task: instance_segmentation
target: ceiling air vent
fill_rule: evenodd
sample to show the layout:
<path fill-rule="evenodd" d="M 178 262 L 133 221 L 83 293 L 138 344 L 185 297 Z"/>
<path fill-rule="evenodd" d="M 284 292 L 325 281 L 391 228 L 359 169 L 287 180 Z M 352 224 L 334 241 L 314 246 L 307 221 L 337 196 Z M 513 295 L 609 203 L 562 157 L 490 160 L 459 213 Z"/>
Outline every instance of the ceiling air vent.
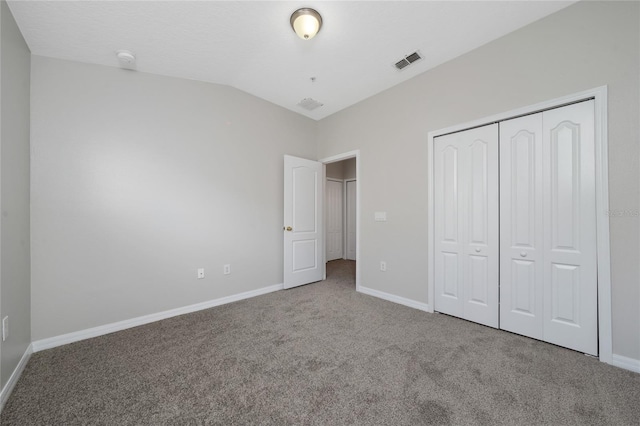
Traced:
<path fill-rule="evenodd" d="M 407 60 L 403 58 L 402 60 L 395 63 L 395 67 L 400 70 L 411 64 L 407 61 Z"/>
<path fill-rule="evenodd" d="M 323 103 L 321 103 L 311 98 L 304 98 L 304 99 L 300 101 L 297 105 L 309 111 L 311 111 L 323 106 Z"/>
<path fill-rule="evenodd" d="M 415 62 L 423 58 L 421 56 L 417 51 L 406 56 L 402 59 L 399 61 L 395 63 L 395 67 L 399 70 L 401 70 Z"/>

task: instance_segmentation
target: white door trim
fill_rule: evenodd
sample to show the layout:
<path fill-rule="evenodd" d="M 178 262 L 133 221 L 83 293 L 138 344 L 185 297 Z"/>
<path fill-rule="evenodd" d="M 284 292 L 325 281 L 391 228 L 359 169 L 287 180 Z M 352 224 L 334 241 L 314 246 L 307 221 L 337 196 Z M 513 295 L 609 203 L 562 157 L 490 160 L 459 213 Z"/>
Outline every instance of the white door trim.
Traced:
<path fill-rule="evenodd" d="M 361 291 L 361 285 L 361 223 L 360 219 L 361 215 L 361 186 L 360 149 L 351 151 L 324 158 L 318 161 L 324 164 L 327 164 L 352 158 L 356 158 L 356 291 Z M 326 280 L 326 256 L 324 266 L 325 270 L 324 275 Z"/>
<path fill-rule="evenodd" d="M 595 107 L 595 139 L 596 207 L 597 211 L 596 218 L 598 281 L 598 322 L 599 356 L 600 361 L 609 364 L 613 363 L 612 344 L 611 312 L 610 238 L 609 228 L 608 161 L 607 114 L 607 86 L 601 86 L 596 88 L 494 115 L 484 118 L 434 131 L 428 133 L 427 159 L 428 163 L 428 298 L 430 312 L 433 312 L 435 294 L 434 257 L 434 194 L 433 145 L 435 137 L 546 110 L 589 99 L 594 99 Z"/>

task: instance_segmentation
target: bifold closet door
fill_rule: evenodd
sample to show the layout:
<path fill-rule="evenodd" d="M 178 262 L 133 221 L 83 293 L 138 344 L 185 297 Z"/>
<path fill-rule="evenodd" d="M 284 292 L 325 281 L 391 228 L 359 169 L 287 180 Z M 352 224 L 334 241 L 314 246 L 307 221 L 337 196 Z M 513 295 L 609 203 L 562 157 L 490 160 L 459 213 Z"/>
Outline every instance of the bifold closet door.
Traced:
<path fill-rule="evenodd" d="M 356 255 L 357 233 L 356 227 L 357 221 L 356 209 L 357 199 L 357 185 L 356 181 L 348 181 L 345 183 L 346 191 L 346 259 L 351 260 L 356 260 Z"/>
<path fill-rule="evenodd" d="M 544 340 L 556 344 L 594 355 L 598 355 L 598 344 L 596 207 L 595 196 L 594 101 L 589 101 L 543 112 L 543 188 L 545 205 L 544 218 L 545 241 L 544 288 Z"/>
<path fill-rule="evenodd" d="M 341 259 L 343 256 L 343 182 L 327 179 L 325 188 L 326 200 L 326 261 Z"/>
<path fill-rule="evenodd" d="M 509 331 L 543 340 L 543 266 L 544 258 L 543 235 L 543 168 L 542 113 L 500 122 L 500 328 Z"/>
<path fill-rule="evenodd" d="M 482 127 L 434 138 L 434 179 L 435 266 L 435 310 L 489 326 L 498 328 L 498 129 L 497 123 Z"/>
<path fill-rule="evenodd" d="M 597 276 L 595 178 L 594 101 L 587 101 L 500 123 L 500 189 L 501 207 L 500 328 L 597 356 Z"/>

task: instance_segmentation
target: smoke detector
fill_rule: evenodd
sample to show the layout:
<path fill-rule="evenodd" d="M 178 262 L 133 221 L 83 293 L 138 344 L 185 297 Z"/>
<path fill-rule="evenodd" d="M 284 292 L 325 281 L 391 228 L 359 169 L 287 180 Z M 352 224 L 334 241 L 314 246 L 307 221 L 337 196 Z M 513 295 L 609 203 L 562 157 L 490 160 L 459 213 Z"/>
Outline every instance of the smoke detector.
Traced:
<path fill-rule="evenodd" d="M 317 101 L 311 98 L 304 98 L 304 99 L 300 101 L 297 105 L 309 111 L 311 111 L 324 105 L 324 104 Z"/>
<path fill-rule="evenodd" d="M 133 53 L 127 50 L 116 50 L 116 56 L 120 64 L 123 68 L 130 69 L 134 68 L 136 59 Z"/>

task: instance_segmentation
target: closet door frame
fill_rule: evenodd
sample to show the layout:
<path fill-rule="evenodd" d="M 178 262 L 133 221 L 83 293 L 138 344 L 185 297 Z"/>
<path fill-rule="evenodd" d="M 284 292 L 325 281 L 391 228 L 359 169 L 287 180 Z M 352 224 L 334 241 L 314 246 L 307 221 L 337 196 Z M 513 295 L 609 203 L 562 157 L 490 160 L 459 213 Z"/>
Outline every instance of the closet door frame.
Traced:
<path fill-rule="evenodd" d="M 540 103 L 516 109 L 480 119 L 434 131 L 428 133 L 427 153 L 428 157 L 428 279 L 428 312 L 434 312 L 435 290 L 434 208 L 434 138 L 445 135 L 518 117 L 587 100 L 594 99 L 595 146 L 596 214 L 597 256 L 598 276 L 598 324 L 599 360 L 612 365 L 611 292 L 609 218 L 607 214 L 609 207 L 608 182 L 607 99 L 607 86 L 601 86 L 596 88 Z"/>

